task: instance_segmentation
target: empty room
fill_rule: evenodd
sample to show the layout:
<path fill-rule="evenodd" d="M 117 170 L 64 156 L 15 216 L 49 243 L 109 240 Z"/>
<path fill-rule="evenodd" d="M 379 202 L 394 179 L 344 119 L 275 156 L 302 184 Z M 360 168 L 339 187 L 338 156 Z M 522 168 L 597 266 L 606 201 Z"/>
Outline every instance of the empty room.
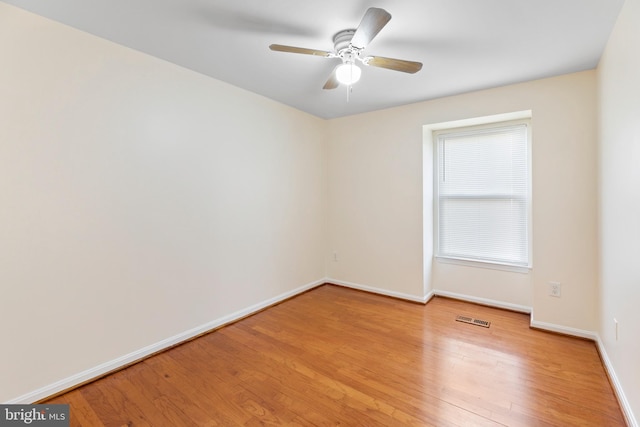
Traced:
<path fill-rule="evenodd" d="M 1 0 L 0 5 L 0 219 L 0 425 L 145 426 L 320 425 L 415 426 L 639 426 L 640 391 L 640 0 L 502 0 L 318 2 L 232 0 L 92 1 Z"/>

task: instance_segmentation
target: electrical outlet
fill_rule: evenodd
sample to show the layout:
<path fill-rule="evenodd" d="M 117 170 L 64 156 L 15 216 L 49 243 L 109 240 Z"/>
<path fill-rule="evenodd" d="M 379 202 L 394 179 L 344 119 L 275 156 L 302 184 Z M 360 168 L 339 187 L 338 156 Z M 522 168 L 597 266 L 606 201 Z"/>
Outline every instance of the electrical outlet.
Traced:
<path fill-rule="evenodd" d="M 561 297 L 561 283 L 557 282 L 549 282 L 549 296 L 557 297 Z"/>

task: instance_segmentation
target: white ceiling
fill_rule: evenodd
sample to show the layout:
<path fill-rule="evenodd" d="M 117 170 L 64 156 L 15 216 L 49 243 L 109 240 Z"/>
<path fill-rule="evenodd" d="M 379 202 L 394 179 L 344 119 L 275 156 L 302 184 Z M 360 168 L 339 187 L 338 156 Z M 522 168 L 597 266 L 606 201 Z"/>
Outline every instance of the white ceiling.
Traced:
<path fill-rule="evenodd" d="M 331 0 L 317 1 L 277 0 L 3 0 L 8 3 L 101 37 L 180 65 L 324 118 L 333 118 L 455 94 L 595 68 L 624 0 L 459 0 L 357 1 Z M 348 103 L 346 87 L 326 91 L 322 87 L 339 59 L 269 51 L 268 46 L 273 43 L 332 51 L 334 34 L 343 29 L 356 28 L 368 7 L 381 7 L 391 13 L 392 19 L 365 50 L 365 54 L 423 62 L 424 68 L 414 75 L 373 67 L 364 68 L 361 81 L 354 85 Z"/>

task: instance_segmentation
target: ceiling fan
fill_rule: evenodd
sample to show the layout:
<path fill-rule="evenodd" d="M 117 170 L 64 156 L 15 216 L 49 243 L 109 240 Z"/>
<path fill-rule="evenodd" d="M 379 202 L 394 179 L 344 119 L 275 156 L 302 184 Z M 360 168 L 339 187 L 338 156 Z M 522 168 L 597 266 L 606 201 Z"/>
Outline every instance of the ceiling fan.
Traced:
<path fill-rule="evenodd" d="M 319 56 L 329 58 L 340 58 L 343 62 L 335 67 L 329 78 L 322 89 L 336 89 L 340 83 L 351 85 L 359 80 L 362 70 L 357 66 L 357 62 L 370 66 L 378 67 L 412 74 L 418 72 L 422 67 L 422 63 L 391 58 L 363 55 L 364 49 L 390 20 L 392 16 L 386 10 L 379 8 L 368 8 L 357 29 L 349 29 L 338 32 L 334 37 L 334 51 L 326 51 L 274 44 L 268 46 L 272 51 L 276 51 Z"/>

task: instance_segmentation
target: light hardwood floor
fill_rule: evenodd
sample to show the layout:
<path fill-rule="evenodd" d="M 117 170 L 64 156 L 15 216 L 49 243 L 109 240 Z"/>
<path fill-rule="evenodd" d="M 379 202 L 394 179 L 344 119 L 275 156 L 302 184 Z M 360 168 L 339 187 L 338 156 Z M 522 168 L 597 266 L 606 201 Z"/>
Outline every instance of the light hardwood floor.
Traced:
<path fill-rule="evenodd" d="M 71 426 L 220 426 L 253 425 L 350 426 L 624 426 L 623 418 L 593 342 L 530 329 L 528 315 L 435 297 L 426 306 L 330 285 L 324 285 L 259 313 L 48 401 L 71 404 Z M 491 321 L 490 329 L 454 321 L 457 314 Z"/>

